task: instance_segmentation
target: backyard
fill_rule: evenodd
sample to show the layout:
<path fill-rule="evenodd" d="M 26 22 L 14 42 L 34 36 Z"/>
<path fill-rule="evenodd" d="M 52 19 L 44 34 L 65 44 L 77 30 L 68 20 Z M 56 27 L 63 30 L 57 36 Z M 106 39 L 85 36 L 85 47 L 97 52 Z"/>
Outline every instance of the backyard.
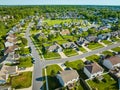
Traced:
<path fill-rule="evenodd" d="M 91 88 L 95 90 L 118 90 L 117 86 L 117 82 L 109 75 L 107 74 L 103 76 L 104 78 L 104 79 L 100 81 L 96 80 L 97 81 L 93 80 L 89 80 L 87 81 Z"/>

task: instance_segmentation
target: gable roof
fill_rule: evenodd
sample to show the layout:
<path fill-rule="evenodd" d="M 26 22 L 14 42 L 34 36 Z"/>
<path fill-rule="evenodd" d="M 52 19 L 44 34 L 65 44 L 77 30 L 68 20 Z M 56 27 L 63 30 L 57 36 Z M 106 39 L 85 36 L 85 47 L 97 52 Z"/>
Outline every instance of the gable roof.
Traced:
<path fill-rule="evenodd" d="M 67 82 L 77 78 L 78 76 L 79 78 L 79 76 L 76 70 L 64 70 L 66 71 L 61 71 L 61 73 L 59 74 L 61 77 L 64 83 L 68 83 Z"/>
<path fill-rule="evenodd" d="M 91 74 L 93 74 L 104 70 L 103 69 L 103 68 L 95 62 L 87 65 L 85 65 L 85 67 Z"/>
<path fill-rule="evenodd" d="M 105 59 L 108 60 L 113 64 L 111 65 L 114 65 L 120 63 L 120 57 L 118 56 L 112 56 L 112 57 Z"/>
<path fill-rule="evenodd" d="M 61 48 L 60 45 L 56 44 L 48 47 L 47 46 L 47 50 L 51 51 L 49 50 L 55 51 L 53 50 Z"/>
<path fill-rule="evenodd" d="M 5 49 L 4 54 L 7 54 L 12 52 L 17 48 L 19 47 L 16 45 L 12 45 L 14 46 L 10 46 Z"/>
<path fill-rule="evenodd" d="M 77 47 L 77 45 L 73 42 L 68 42 L 61 45 L 65 48 L 73 47 Z"/>
<path fill-rule="evenodd" d="M 63 30 L 60 32 L 63 36 L 64 35 L 70 34 L 70 31 L 68 30 Z"/>

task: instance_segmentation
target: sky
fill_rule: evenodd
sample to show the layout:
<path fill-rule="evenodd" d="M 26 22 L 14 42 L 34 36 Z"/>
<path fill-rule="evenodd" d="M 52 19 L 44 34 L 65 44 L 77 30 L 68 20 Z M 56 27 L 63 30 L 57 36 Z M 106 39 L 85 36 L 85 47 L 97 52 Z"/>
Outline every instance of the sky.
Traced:
<path fill-rule="evenodd" d="M 0 0 L 0 5 L 115 5 L 120 6 L 120 0 Z"/>

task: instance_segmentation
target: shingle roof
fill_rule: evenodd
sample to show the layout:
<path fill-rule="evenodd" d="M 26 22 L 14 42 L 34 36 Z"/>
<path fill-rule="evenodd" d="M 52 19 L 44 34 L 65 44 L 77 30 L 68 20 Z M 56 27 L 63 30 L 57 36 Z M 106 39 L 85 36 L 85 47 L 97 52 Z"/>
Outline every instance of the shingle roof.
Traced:
<path fill-rule="evenodd" d="M 108 60 L 113 64 L 111 65 L 114 65 L 120 63 L 120 57 L 116 56 L 112 56 L 112 57 L 105 59 Z"/>
<path fill-rule="evenodd" d="M 61 73 L 59 74 L 61 77 L 64 83 L 66 83 L 71 80 L 76 79 L 78 76 L 79 78 L 79 76 L 76 70 L 64 70 L 66 71 L 61 71 Z"/>
<path fill-rule="evenodd" d="M 17 48 L 19 47 L 16 45 L 12 46 L 10 46 L 6 48 L 4 53 L 7 54 L 12 52 Z"/>
<path fill-rule="evenodd" d="M 96 73 L 100 71 L 103 71 L 103 68 L 95 62 L 88 65 L 85 65 L 85 68 L 92 74 Z"/>

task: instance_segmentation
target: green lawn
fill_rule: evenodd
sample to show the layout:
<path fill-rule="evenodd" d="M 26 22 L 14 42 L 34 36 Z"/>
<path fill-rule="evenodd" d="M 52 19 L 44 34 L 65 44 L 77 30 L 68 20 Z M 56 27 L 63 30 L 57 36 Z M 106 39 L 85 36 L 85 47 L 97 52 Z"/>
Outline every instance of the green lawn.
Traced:
<path fill-rule="evenodd" d="M 120 47 L 116 47 L 116 48 L 111 49 L 116 52 L 120 52 Z"/>
<path fill-rule="evenodd" d="M 65 35 L 62 37 L 66 40 L 68 40 L 68 39 L 72 41 L 76 41 L 77 39 L 77 37 L 70 35 Z"/>
<path fill-rule="evenodd" d="M 97 43 L 89 43 L 88 48 L 92 50 L 97 49 L 103 47 L 101 44 Z"/>
<path fill-rule="evenodd" d="M 43 55 L 46 60 L 55 59 L 57 59 L 61 58 L 59 54 L 55 52 L 47 52 L 47 53 Z"/>
<path fill-rule="evenodd" d="M 64 52 L 66 56 L 70 57 L 71 56 L 78 55 L 78 54 L 75 50 L 71 49 L 64 49 L 64 51 L 62 52 Z"/>
<path fill-rule="evenodd" d="M 118 90 L 117 83 L 110 75 L 107 74 L 103 76 L 105 78 L 106 82 L 100 81 L 101 82 L 96 82 L 92 80 L 87 81 L 88 83 L 91 87 L 92 88 L 97 88 L 93 90 Z"/>
<path fill-rule="evenodd" d="M 87 52 L 86 49 L 85 50 L 82 46 L 78 48 L 80 49 L 79 50 L 84 53 Z"/>
<path fill-rule="evenodd" d="M 119 42 L 120 40 L 120 39 L 119 39 L 115 37 L 114 37 L 110 39 L 114 41 L 116 42 Z"/>
<path fill-rule="evenodd" d="M 59 87 L 60 87 L 59 81 L 57 80 L 55 75 L 59 72 L 57 71 L 61 71 L 62 70 L 58 65 L 54 64 L 55 65 L 50 65 L 46 67 L 47 74 L 48 82 L 49 90 L 53 90 Z"/>
<path fill-rule="evenodd" d="M 20 63 L 18 66 L 19 67 L 26 67 L 24 68 L 28 67 L 31 67 L 32 65 L 32 61 L 31 63 L 32 59 L 31 57 L 24 57 L 19 59 Z"/>
<path fill-rule="evenodd" d="M 112 42 L 107 40 L 103 40 L 102 42 L 107 45 L 113 44 L 112 43 Z"/>
<path fill-rule="evenodd" d="M 75 19 L 71 19 L 61 20 L 50 20 L 48 19 L 43 21 L 48 23 L 48 25 L 60 24 L 61 23 L 74 21 L 74 22 L 79 20 Z"/>
<path fill-rule="evenodd" d="M 23 88 L 27 88 L 31 86 L 32 76 L 32 72 L 24 72 L 22 73 L 21 73 L 17 76 L 12 77 L 11 80 L 12 84 L 12 88 L 18 89 Z"/>
<path fill-rule="evenodd" d="M 100 57 L 97 55 L 92 55 L 85 58 L 88 60 L 98 62 L 98 61 Z"/>
<path fill-rule="evenodd" d="M 109 51 L 105 51 L 101 53 L 105 55 L 113 56 L 113 53 Z"/>
<path fill-rule="evenodd" d="M 84 64 L 82 60 L 75 60 L 77 61 L 67 62 L 69 61 L 65 62 L 66 67 L 70 67 L 74 69 L 79 70 L 79 69 L 84 67 Z"/>

